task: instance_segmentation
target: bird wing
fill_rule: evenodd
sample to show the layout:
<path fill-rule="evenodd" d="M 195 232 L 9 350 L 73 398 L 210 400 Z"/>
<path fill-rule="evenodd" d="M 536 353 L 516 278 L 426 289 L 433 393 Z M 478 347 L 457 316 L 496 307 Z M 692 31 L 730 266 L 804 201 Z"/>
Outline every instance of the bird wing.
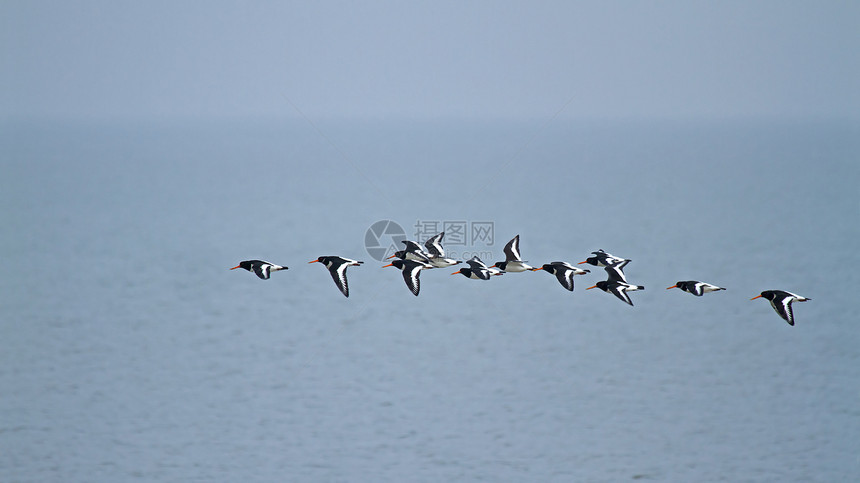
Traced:
<path fill-rule="evenodd" d="M 584 270 L 569 264 L 569 263 L 561 261 L 557 261 L 550 264 L 558 269 L 561 268 L 572 271 L 572 276 L 577 274 L 581 275 L 586 273 L 590 273 L 590 270 Z"/>
<path fill-rule="evenodd" d="M 409 260 L 424 262 L 430 262 L 430 258 L 422 251 L 406 251 L 404 259 Z"/>
<path fill-rule="evenodd" d="M 573 282 L 574 271 L 570 268 L 565 267 L 561 266 L 555 266 L 555 272 L 556 276 L 560 284 L 565 288 L 570 291 L 574 291 L 574 280 Z"/>
<path fill-rule="evenodd" d="M 693 281 L 688 284 L 688 287 L 691 293 L 696 296 L 702 296 L 704 292 L 704 283 L 700 282 Z"/>
<path fill-rule="evenodd" d="M 423 250 L 421 246 L 417 243 L 413 241 L 409 240 L 402 240 L 402 243 L 404 243 L 407 251 L 411 251 L 422 252 Z"/>
<path fill-rule="evenodd" d="M 630 298 L 629 294 L 624 289 L 624 285 L 614 284 L 609 288 L 609 291 L 621 300 L 632 306 L 633 306 L 632 300 Z"/>
<path fill-rule="evenodd" d="M 265 264 L 252 264 L 252 268 L 255 274 L 260 278 L 264 280 L 269 279 L 270 275 L 270 271 L 271 265 Z"/>
<path fill-rule="evenodd" d="M 519 247 L 519 235 L 517 235 L 507 243 L 503 250 L 506 257 L 506 261 L 517 261 L 521 260 L 520 252 Z"/>
<path fill-rule="evenodd" d="M 794 319 L 792 307 L 791 303 L 793 299 L 790 297 L 780 297 L 770 301 L 770 302 L 775 311 L 785 320 L 787 321 L 789 325 L 794 325 Z"/>
<path fill-rule="evenodd" d="M 627 261 L 614 265 L 604 267 L 604 268 L 608 275 L 607 282 L 618 282 L 627 283 L 626 277 L 622 270 Z"/>
<path fill-rule="evenodd" d="M 423 266 L 416 263 L 410 264 L 406 263 L 403 268 L 402 274 L 407 286 L 415 296 L 418 296 L 420 289 L 420 280 L 419 276 Z"/>
<path fill-rule="evenodd" d="M 483 280 L 489 280 L 491 276 L 490 271 L 485 267 L 480 267 L 476 268 L 472 268 L 472 273 L 473 273 L 479 278 Z"/>
<path fill-rule="evenodd" d="M 349 292 L 348 281 L 346 275 L 346 270 L 349 265 L 345 262 L 335 262 L 329 270 L 335 283 L 341 292 L 347 297 L 349 297 Z"/>
<path fill-rule="evenodd" d="M 470 267 L 473 271 L 482 270 L 487 270 L 488 267 L 476 256 L 471 259 L 466 261 L 466 262 Z"/>
<path fill-rule="evenodd" d="M 441 243 L 444 236 L 444 232 L 442 232 L 432 237 L 425 242 L 425 247 L 430 255 L 440 257 L 444 257 L 445 253 Z"/>
<path fill-rule="evenodd" d="M 626 260 L 622 258 L 613 255 L 601 249 L 591 253 L 595 255 L 599 262 L 605 265 L 615 265 L 626 261 L 628 262 L 631 260 Z"/>

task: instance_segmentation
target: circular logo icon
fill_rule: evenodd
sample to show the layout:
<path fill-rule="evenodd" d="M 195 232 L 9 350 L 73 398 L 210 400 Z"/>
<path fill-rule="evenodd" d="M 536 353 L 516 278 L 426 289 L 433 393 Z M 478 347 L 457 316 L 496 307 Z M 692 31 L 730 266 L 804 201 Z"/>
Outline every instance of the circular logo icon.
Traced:
<path fill-rule="evenodd" d="M 405 248 L 401 241 L 406 240 L 406 234 L 402 227 L 397 223 L 391 220 L 380 220 L 371 225 L 367 230 L 365 236 L 365 247 L 368 254 L 377 261 L 381 261 L 394 254 L 395 251 Z"/>

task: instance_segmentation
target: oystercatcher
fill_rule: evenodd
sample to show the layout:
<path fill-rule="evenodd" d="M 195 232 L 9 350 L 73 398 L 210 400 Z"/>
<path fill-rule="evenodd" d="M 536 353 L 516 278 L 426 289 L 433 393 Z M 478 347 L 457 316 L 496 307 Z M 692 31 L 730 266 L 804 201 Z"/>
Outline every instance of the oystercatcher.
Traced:
<path fill-rule="evenodd" d="M 451 275 L 461 274 L 468 278 L 474 279 L 489 280 L 492 275 L 502 275 L 503 272 L 487 267 L 477 256 L 473 256 L 470 260 L 466 261 L 470 268 L 462 268 L 457 271 L 452 273 Z"/>
<path fill-rule="evenodd" d="M 420 274 L 421 270 L 434 268 L 433 266 L 425 262 L 413 260 L 408 260 L 398 259 L 387 265 L 384 265 L 383 268 L 393 266 L 401 270 L 402 274 L 407 286 L 415 296 L 418 296 L 420 289 Z"/>
<path fill-rule="evenodd" d="M 616 281 L 620 282 L 627 283 L 626 275 L 623 272 L 623 268 L 631 261 L 626 259 L 619 262 L 615 263 L 611 265 L 607 265 L 603 267 L 606 272 L 608 277 L 607 281 Z"/>
<path fill-rule="evenodd" d="M 242 261 L 236 266 L 231 268 L 230 270 L 241 268 L 254 273 L 261 279 L 266 280 L 270 278 L 271 272 L 289 269 L 285 266 L 281 266 L 262 260 L 245 260 L 247 261 Z"/>
<path fill-rule="evenodd" d="M 594 286 L 588 288 L 587 290 L 598 288 L 608 293 L 611 293 L 623 301 L 633 306 L 632 300 L 627 292 L 646 289 L 645 287 L 628 283 L 622 269 L 631 260 L 624 260 L 611 266 L 605 266 L 604 269 L 607 273 L 608 279 L 604 281 L 597 282 Z"/>
<path fill-rule="evenodd" d="M 440 233 L 432 237 L 425 242 L 426 252 L 431 265 L 436 268 L 444 268 L 461 263 L 460 261 L 445 257 L 445 252 L 441 244 L 443 238 L 445 233 L 441 231 Z"/>
<path fill-rule="evenodd" d="M 346 269 L 350 266 L 358 266 L 364 263 L 363 261 L 357 261 L 336 256 L 322 256 L 307 263 L 314 263 L 318 262 L 324 264 L 328 269 L 335 283 L 344 296 L 349 297 L 349 292 L 348 283 L 346 275 Z"/>
<path fill-rule="evenodd" d="M 602 267 L 612 266 L 627 261 L 628 262 L 632 260 L 617 257 L 606 252 L 602 248 L 597 251 L 591 252 L 595 256 L 589 257 L 583 261 L 577 263 L 580 264 L 587 263 L 595 266 Z"/>
<path fill-rule="evenodd" d="M 539 268 L 532 268 L 529 270 L 534 271 L 543 270 L 551 274 L 555 274 L 560 284 L 569 291 L 574 291 L 574 282 L 573 277 L 576 275 L 583 275 L 590 272 L 588 269 L 583 270 L 572 266 L 566 262 L 556 261 L 548 264 L 544 264 Z"/>
<path fill-rule="evenodd" d="M 413 241 L 407 240 L 401 240 L 406 246 L 405 250 L 396 251 L 392 256 L 386 257 L 389 259 L 397 257 L 403 260 L 415 260 L 425 262 L 429 262 L 430 258 L 429 254 L 425 252 L 419 244 Z"/>
<path fill-rule="evenodd" d="M 713 292 L 722 290 L 726 290 L 726 289 L 705 282 L 693 281 L 679 281 L 674 285 L 666 289 L 670 289 L 677 288 L 685 292 L 691 293 L 696 296 L 701 296 L 705 293 Z"/>
<path fill-rule="evenodd" d="M 645 286 L 639 286 L 619 281 L 606 280 L 608 281 L 599 281 L 593 286 L 586 289 L 587 290 L 598 288 L 608 293 L 611 293 L 623 301 L 632 306 L 634 305 L 628 293 L 629 291 L 644 290 Z"/>
<path fill-rule="evenodd" d="M 769 300 L 774 310 L 790 325 L 794 326 L 794 317 L 791 303 L 797 301 L 804 302 L 812 299 L 800 296 L 786 291 L 778 290 L 766 290 L 749 300 L 754 300 L 761 297 Z"/>
<path fill-rule="evenodd" d="M 522 272 L 536 268 L 530 266 L 523 260 L 521 258 L 519 247 L 519 234 L 518 234 L 506 244 L 503 250 L 506 258 L 504 262 L 496 262 L 493 266 L 505 272 Z"/>

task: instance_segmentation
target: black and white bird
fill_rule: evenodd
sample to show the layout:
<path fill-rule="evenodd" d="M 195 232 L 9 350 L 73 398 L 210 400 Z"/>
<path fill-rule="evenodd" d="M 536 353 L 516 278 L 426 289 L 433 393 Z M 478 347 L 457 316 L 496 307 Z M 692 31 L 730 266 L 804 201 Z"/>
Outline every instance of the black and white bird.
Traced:
<path fill-rule="evenodd" d="M 685 292 L 687 292 L 696 296 L 702 296 L 703 294 L 717 291 L 726 290 L 726 289 L 709 283 L 696 281 L 679 281 L 674 285 L 666 289 L 670 289 L 677 288 Z"/>
<path fill-rule="evenodd" d="M 586 260 L 577 263 L 580 264 L 588 263 L 594 266 L 603 267 L 616 265 L 623 262 L 628 262 L 632 260 L 617 257 L 606 252 L 602 248 L 597 251 L 591 252 L 594 256 L 586 258 Z"/>
<path fill-rule="evenodd" d="M 461 274 L 468 278 L 484 280 L 489 280 L 492 275 L 501 275 L 504 273 L 498 270 L 489 268 L 477 256 L 473 256 L 471 259 L 466 261 L 470 268 L 462 268 L 457 271 L 452 273 L 451 275 Z"/>
<path fill-rule="evenodd" d="M 401 270 L 404 279 L 407 286 L 415 296 L 418 296 L 420 289 L 420 274 L 421 270 L 435 268 L 428 263 L 422 261 L 398 259 L 387 265 L 383 266 L 383 268 L 393 266 Z"/>
<path fill-rule="evenodd" d="M 426 252 L 430 264 L 435 268 L 444 268 L 461 263 L 460 261 L 445 257 L 445 252 L 441 244 L 443 238 L 445 233 L 441 231 L 440 233 L 432 237 L 425 242 Z"/>
<path fill-rule="evenodd" d="M 622 269 L 629 261 L 628 259 L 616 264 L 604 267 L 608 276 L 607 280 L 598 282 L 593 286 L 585 290 L 598 288 L 608 293 L 611 293 L 629 305 L 634 306 L 628 292 L 645 289 L 645 287 L 631 284 L 627 282 Z"/>
<path fill-rule="evenodd" d="M 593 286 L 585 290 L 589 290 L 597 287 L 607 293 L 611 293 L 623 301 L 632 306 L 634 305 L 628 293 L 630 291 L 643 290 L 645 287 L 618 281 L 608 281 L 599 281 Z"/>
<path fill-rule="evenodd" d="M 616 281 L 620 282 L 627 283 L 626 277 L 623 271 L 624 267 L 631 261 L 626 259 L 619 262 L 614 263 L 603 267 L 607 274 L 607 281 Z"/>
<path fill-rule="evenodd" d="M 406 246 L 404 250 L 397 251 L 391 256 L 387 257 L 387 259 L 395 258 L 396 257 L 403 260 L 415 260 L 429 263 L 430 258 L 430 254 L 424 251 L 420 244 L 410 240 L 401 240 Z"/>
<path fill-rule="evenodd" d="M 348 281 L 346 275 L 346 269 L 350 266 L 358 266 L 364 263 L 363 261 L 357 261 L 336 256 L 322 256 L 307 263 L 314 263 L 318 262 L 324 264 L 328 269 L 335 283 L 344 296 L 349 297 L 349 292 Z"/>
<path fill-rule="evenodd" d="M 778 290 L 766 290 L 749 300 L 754 300 L 761 297 L 769 300 L 774 310 L 790 325 L 795 325 L 793 311 L 791 304 L 796 301 L 804 302 L 812 299 L 800 296 L 786 291 Z"/>
<path fill-rule="evenodd" d="M 242 261 L 236 266 L 231 268 L 230 270 L 241 268 L 254 273 L 261 279 L 266 280 L 270 278 L 271 272 L 289 269 L 285 266 L 281 266 L 262 260 L 245 260 L 247 261 Z"/>
<path fill-rule="evenodd" d="M 530 270 L 535 271 L 542 270 L 555 275 L 562 286 L 570 291 L 574 291 L 574 282 L 573 277 L 576 275 L 583 275 L 590 272 L 588 269 L 580 269 L 572 266 L 566 262 L 556 261 L 548 264 L 544 264 L 539 268 L 531 268 Z"/>
<path fill-rule="evenodd" d="M 528 265 L 521 257 L 519 247 L 519 234 L 518 234 L 506 244 L 503 250 L 506 258 L 504 262 L 496 262 L 493 266 L 505 272 L 523 272 L 535 268 Z"/>

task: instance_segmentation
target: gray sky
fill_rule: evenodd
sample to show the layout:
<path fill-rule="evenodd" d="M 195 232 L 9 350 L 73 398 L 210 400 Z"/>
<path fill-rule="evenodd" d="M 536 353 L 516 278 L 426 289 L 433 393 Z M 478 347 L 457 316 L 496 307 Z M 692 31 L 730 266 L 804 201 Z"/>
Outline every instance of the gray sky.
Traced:
<path fill-rule="evenodd" d="M 860 118 L 860 1 L 620 2 L 415 2 L 25 1 L 0 1 L 0 109 L 2 118 L 166 119 L 295 118 L 297 108 L 310 118 L 548 118 L 561 110 L 560 117 L 581 118 L 815 117 Z"/>

